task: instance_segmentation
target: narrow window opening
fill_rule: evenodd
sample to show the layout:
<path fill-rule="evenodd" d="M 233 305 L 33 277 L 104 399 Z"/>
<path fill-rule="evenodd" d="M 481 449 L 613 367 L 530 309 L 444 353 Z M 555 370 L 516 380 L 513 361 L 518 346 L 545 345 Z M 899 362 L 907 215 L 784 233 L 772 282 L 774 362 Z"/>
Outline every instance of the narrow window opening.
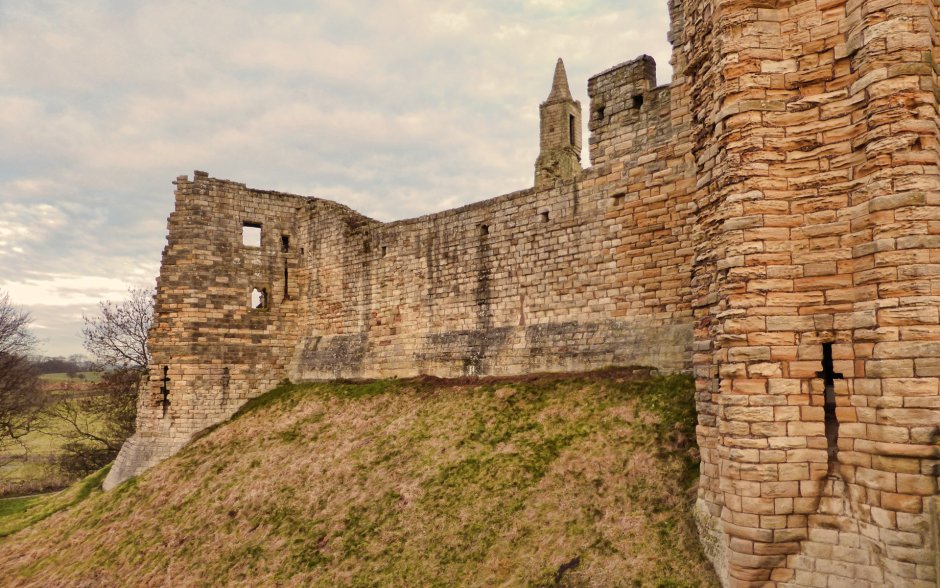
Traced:
<path fill-rule="evenodd" d="M 549 213 L 548 211 L 544 211 L 540 213 L 540 216 L 541 222 L 546 222 L 546 224 L 549 220 Z"/>
<path fill-rule="evenodd" d="M 222 381 L 221 381 L 223 389 L 228 389 L 230 382 L 230 367 L 224 367 L 222 373 Z"/>
<path fill-rule="evenodd" d="M 576 129 L 575 116 L 569 114 L 569 142 L 571 146 L 575 146 L 575 131 Z"/>
<path fill-rule="evenodd" d="M 843 378 L 843 374 L 835 372 L 832 353 L 832 343 L 823 343 L 822 371 L 817 372 L 817 376 L 823 379 L 824 387 L 824 408 L 825 434 L 827 441 L 828 458 L 830 470 L 836 462 L 838 451 L 838 440 L 839 424 L 836 413 L 835 380 Z"/>
<path fill-rule="evenodd" d="M 290 238 L 288 235 L 281 235 L 281 251 L 285 253 L 289 252 Z"/>
<path fill-rule="evenodd" d="M 598 120 L 603 120 L 605 115 L 605 106 L 601 106 L 596 109 L 595 113 L 597 121 Z"/>
<path fill-rule="evenodd" d="M 619 207 L 623 205 L 625 198 L 625 194 L 621 193 L 619 194 L 615 194 L 612 198 L 612 203 L 614 207 Z"/>
<path fill-rule="evenodd" d="M 289 284 L 288 279 L 288 265 L 285 259 L 284 266 L 284 279 L 283 296 L 283 300 L 288 300 L 289 298 L 288 288 Z"/>
<path fill-rule="evenodd" d="M 161 387 L 160 391 L 163 399 L 160 402 L 162 409 L 162 417 L 165 418 L 170 404 L 168 397 L 169 393 L 169 387 L 168 387 L 170 380 L 168 376 L 168 366 L 163 366 L 163 375 L 161 381 Z"/>
<path fill-rule="evenodd" d="M 302 257 L 305 253 L 305 251 L 304 247 L 301 247 L 300 250 L 300 254 Z"/>
<path fill-rule="evenodd" d="M 382 257 L 386 257 L 387 253 L 387 246 L 382 246 L 381 249 L 381 255 Z"/>
<path fill-rule="evenodd" d="M 253 288 L 251 294 L 251 309 L 263 309 L 267 308 L 267 293 L 265 288 L 257 289 L 259 288 Z"/>
<path fill-rule="evenodd" d="M 485 236 L 489 234 L 489 226 L 485 224 L 484 224 L 480 226 L 480 231 L 481 235 Z"/>
<path fill-rule="evenodd" d="M 634 109 L 640 109 L 644 102 L 644 96 L 642 94 L 633 96 L 632 101 Z"/>
<path fill-rule="evenodd" d="M 261 237 L 262 225 L 257 223 L 245 222 L 243 223 L 242 240 L 244 246 L 253 247 L 261 247 Z"/>

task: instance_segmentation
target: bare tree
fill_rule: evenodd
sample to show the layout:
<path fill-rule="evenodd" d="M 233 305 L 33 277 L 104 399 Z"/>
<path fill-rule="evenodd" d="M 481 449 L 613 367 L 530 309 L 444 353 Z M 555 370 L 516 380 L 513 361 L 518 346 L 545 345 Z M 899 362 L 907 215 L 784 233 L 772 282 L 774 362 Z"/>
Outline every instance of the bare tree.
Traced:
<path fill-rule="evenodd" d="M 29 432 L 41 403 L 37 371 L 28 357 L 36 342 L 28 327 L 31 322 L 30 314 L 18 308 L 13 304 L 7 293 L 0 292 L 0 451 L 17 442 Z"/>
<path fill-rule="evenodd" d="M 45 412 L 63 426 L 45 432 L 65 437 L 64 453 L 58 466 L 69 475 L 82 475 L 99 468 L 114 458 L 123 443 L 134 431 L 138 392 L 148 364 L 147 334 L 152 323 L 153 309 L 153 290 L 129 289 L 129 299 L 117 302 L 107 301 L 100 303 L 98 315 L 84 318 L 83 336 L 85 348 L 93 357 L 97 364 L 106 370 L 101 380 L 86 394 L 73 395 L 48 406 Z"/>
<path fill-rule="evenodd" d="M 87 393 L 72 394 L 47 405 L 45 412 L 50 418 L 58 421 L 59 425 L 43 432 L 65 439 L 58 465 L 66 475 L 78 477 L 94 471 L 115 458 L 122 444 L 134 431 L 137 398 L 142 372 L 134 367 L 105 372 L 99 382 Z"/>
<path fill-rule="evenodd" d="M 153 309 L 153 289 L 131 288 L 128 299 L 118 302 L 106 301 L 99 304 L 99 314 L 91 317 L 83 316 L 84 326 L 82 331 L 86 350 L 105 368 L 133 368 L 145 370 L 149 362 L 149 353 L 147 347 L 147 334 L 152 323 Z"/>

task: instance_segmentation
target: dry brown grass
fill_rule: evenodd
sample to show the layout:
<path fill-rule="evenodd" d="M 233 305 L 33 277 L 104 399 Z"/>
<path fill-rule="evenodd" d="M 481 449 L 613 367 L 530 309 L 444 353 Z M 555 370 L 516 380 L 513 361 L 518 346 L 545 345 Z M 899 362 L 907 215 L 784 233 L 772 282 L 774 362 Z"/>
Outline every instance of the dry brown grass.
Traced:
<path fill-rule="evenodd" d="M 642 382 L 623 372 L 588 378 L 554 378 L 474 382 L 395 381 L 284 386 L 151 472 L 0 541 L 0 578 L 14 586 L 712 586 L 717 583 L 696 542 L 690 514 L 696 455 L 681 433 L 691 428 L 691 385 L 687 377 L 655 378 Z"/>

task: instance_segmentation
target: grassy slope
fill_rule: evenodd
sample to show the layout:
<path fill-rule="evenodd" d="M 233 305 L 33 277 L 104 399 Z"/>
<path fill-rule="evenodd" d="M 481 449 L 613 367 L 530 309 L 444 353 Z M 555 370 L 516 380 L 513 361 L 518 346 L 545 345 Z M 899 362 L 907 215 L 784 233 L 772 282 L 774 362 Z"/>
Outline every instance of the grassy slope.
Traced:
<path fill-rule="evenodd" d="M 688 378 L 677 376 L 639 382 L 607 373 L 603 378 L 544 379 L 458 386 L 419 381 L 284 386 L 256 400 L 230 423 L 216 429 L 158 468 L 107 493 L 96 493 L 67 512 L 60 513 L 0 541 L 0 575 L 13 585 L 334 586 L 714 586 L 716 581 L 698 547 L 689 513 L 695 476 L 692 387 Z"/>
<path fill-rule="evenodd" d="M 86 499 L 94 492 L 98 491 L 111 466 L 106 466 L 65 490 L 51 493 L 13 498 L 0 499 L 0 538 L 5 537 L 41 521 L 58 512 L 76 505 Z"/>

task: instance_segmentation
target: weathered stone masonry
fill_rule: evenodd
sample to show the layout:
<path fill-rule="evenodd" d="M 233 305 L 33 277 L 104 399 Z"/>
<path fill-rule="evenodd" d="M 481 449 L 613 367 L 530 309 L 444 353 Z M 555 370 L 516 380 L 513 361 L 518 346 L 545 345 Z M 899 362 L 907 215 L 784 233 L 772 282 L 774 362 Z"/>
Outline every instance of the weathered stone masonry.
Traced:
<path fill-rule="evenodd" d="M 572 99 L 560 61 L 548 99 L 541 105 L 541 152 L 535 166 L 535 187 L 440 214 L 383 224 L 330 201 L 255 190 L 201 173 L 179 179 L 158 288 L 150 388 L 140 402 L 137 434 L 124 447 L 108 481 L 109 486 L 176 452 L 198 431 L 229 416 L 247 399 L 285 379 L 430 375 L 449 376 L 584 370 L 614 364 L 648 364 L 668 370 L 694 370 L 697 382 L 702 472 L 697 510 L 706 549 L 728 586 L 937 586 L 937 476 L 940 459 L 940 195 L 938 177 L 937 7 L 927 0 L 689 1 L 671 3 L 674 78 L 668 86 L 656 86 L 655 65 L 648 56 L 615 67 L 590 79 L 588 110 Z M 581 115 L 589 118 L 591 167 L 581 170 Z M 242 244 L 245 226 L 261 227 L 261 247 Z M 264 292 L 265 308 L 252 308 L 252 291 Z M 161 406 L 164 370 L 170 405 Z"/>

